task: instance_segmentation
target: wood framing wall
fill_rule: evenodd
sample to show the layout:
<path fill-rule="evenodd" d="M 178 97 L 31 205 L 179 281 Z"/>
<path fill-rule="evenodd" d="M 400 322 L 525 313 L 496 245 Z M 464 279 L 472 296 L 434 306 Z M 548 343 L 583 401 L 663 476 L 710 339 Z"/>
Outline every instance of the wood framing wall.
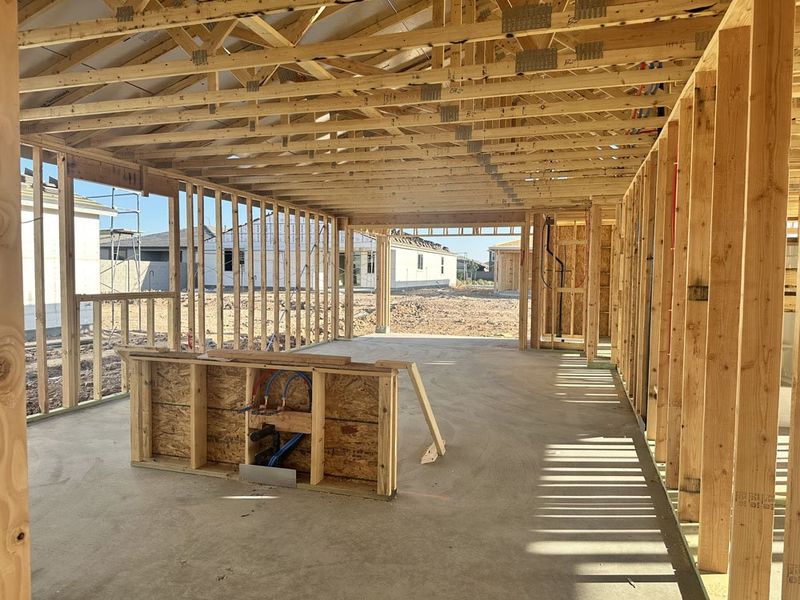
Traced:
<path fill-rule="evenodd" d="M 682 522 L 699 522 L 698 567 L 707 572 L 728 573 L 728 599 L 768 599 L 773 555 L 773 524 L 776 501 L 776 462 L 787 219 L 795 5 L 791 0 L 766 3 L 735 1 L 681 96 L 667 124 L 624 197 L 619 215 L 617 249 L 621 268 L 614 274 L 612 311 L 620 311 L 614 327 L 614 359 L 633 408 L 645 422 L 656 461 L 665 463 L 665 487 L 678 490 L 677 515 Z M 790 436 L 789 479 L 784 539 L 783 598 L 800 598 L 800 497 L 798 486 L 798 381 L 795 375 Z"/>
<path fill-rule="evenodd" d="M 19 189 L 19 138 L 18 51 L 16 44 L 17 3 L 13 1 L 0 2 L 0 62 L 3 66 L 3 76 L 0 80 L 0 218 L 0 270 L 5 288 L 0 306 L 0 537 L 0 597 L 18 600 L 27 600 L 31 596 L 26 426 L 25 417 L 25 361 L 24 354 L 22 253 L 20 235 L 21 203 Z"/>

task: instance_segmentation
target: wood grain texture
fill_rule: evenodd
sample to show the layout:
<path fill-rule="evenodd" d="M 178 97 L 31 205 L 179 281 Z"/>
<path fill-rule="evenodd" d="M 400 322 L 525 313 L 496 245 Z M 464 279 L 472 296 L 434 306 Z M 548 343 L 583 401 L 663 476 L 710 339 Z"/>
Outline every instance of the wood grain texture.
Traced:
<path fill-rule="evenodd" d="M 23 335 L 23 286 L 20 229 L 21 211 L 19 175 L 18 78 L 18 52 L 14 41 L 17 21 L 17 2 L 6 0 L 0 2 L 0 62 L 3 66 L 3 76 L 0 80 L 0 143 L 3 151 L 0 157 L 0 267 L 5 288 L 0 309 L 0 536 L 0 598 L 29 600 L 31 592 L 27 448 L 26 444 L 25 367 Z"/>

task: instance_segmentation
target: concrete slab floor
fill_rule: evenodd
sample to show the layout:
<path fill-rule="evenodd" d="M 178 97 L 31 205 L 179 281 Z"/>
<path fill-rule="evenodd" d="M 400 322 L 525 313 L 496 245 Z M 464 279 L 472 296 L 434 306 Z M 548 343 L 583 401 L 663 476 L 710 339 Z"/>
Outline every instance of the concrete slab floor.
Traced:
<path fill-rule="evenodd" d="M 621 401 L 609 371 L 588 369 L 577 353 L 546 351 L 519 352 L 510 340 L 371 336 L 310 349 L 317 353 L 350 354 L 357 360 L 400 359 L 417 361 L 449 449 L 447 455 L 431 465 L 419 465 L 419 456 L 431 441 L 406 375 L 401 374 L 399 494 L 392 503 L 129 467 L 128 401 L 123 400 L 29 426 L 31 489 L 33 585 L 35 599 L 289 599 L 534 598 L 538 599 L 703 598 L 702 592 L 680 541 L 664 495 L 630 409 Z"/>

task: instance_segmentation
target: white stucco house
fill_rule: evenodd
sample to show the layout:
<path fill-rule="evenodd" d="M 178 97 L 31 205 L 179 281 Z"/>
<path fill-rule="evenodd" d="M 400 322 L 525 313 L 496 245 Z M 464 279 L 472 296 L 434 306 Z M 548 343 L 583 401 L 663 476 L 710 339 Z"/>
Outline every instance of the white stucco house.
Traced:
<path fill-rule="evenodd" d="M 100 293 L 100 217 L 116 215 L 115 210 L 85 197 L 74 194 L 75 214 L 75 255 L 76 293 Z M 46 324 L 49 331 L 59 329 L 61 320 L 58 197 L 58 187 L 51 181 L 43 185 L 43 230 Z M 28 175 L 21 175 L 21 237 L 23 261 L 24 322 L 27 335 L 32 336 L 35 329 L 34 239 L 33 188 L 32 178 Z M 82 326 L 92 323 L 91 305 L 85 303 L 81 308 L 80 321 Z"/>
<path fill-rule="evenodd" d="M 391 288 L 396 290 L 420 287 L 444 287 L 455 286 L 457 279 L 457 255 L 451 252 L 446 247 L 419 237 L 394 235 L 391 238 Z M 374 289 L 376 282 L 375 265 L 376 243 L 374 237 L 356 232 L 354 236 L 354 285 L 358 288 Z"/>

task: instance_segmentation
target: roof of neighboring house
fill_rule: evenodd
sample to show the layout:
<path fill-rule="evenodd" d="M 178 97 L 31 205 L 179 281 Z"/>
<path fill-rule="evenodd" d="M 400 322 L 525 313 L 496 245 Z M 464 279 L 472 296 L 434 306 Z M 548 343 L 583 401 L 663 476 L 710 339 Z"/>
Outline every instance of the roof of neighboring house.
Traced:
<path fill-rule="evenodd" d="M 467 257 L 462 256 L 458 256 L 457 259 L 458 263 L 463 264 L 465 263 L 471 266 L 474 266 L 481 269 L 488 270 L 489 266 L 487 263 L 474 259 Z"/>
<path fill-rule="evenodd" d="M 489 250 L 496 251 L 519 251 L 520 247 L 520 240 L 516 239 L 501 243 L 496 244 L 490 247 L 489 246 Z"/>
<path fill-rule="evenodd" d="M 169 232 L 158 232 L 160 233 L 149 234 L 141 236 L 141 247 L 144 249 L 162 249 L 167 250 L 169 247 Z M 124 248 L 134 247 L 134 235 L 124 235 L 125 230 L 115 230 L 121 233 L 114 242 L 115 246 Z M 111 232 L 108 230 L 102 230 L 100 236 L 100 247 L 110 247 L 111 243 Z M 180 230 L 180 244 L 181 248 L 187 247 L 186 236 L 186 228 Z M 213 230 L 207 226 L 204 226 L 205 239 L 207 240 L 216 238 Z M 198 241 L 195 237 L 194 244 L 197 248 Z"/>
<path fill-rule="evenodd" d="M 420 237 L 412 236 L 392 235 L 391 238 L 392 243 L 417 249 L 425 250 L 448 255 L 456 255 L 452 252 L 448 248 L 442 245 Z"/>
<path fill-rule="evenodd" d="M 115 216 L 117 211 L 103 204 L 91 199 L 74 193 L 74 199 L 75 213 L 81 215 Z M 58 187 L 53 182 L 43 182 L 43 205 L 48 209 L 57 210 L 59 201 Z M 21 174 L 20 178 L 21 184 L 20 194 L 22 206 L 27 207 L 33 207 L 33 177 L 26 174 Z"/>

